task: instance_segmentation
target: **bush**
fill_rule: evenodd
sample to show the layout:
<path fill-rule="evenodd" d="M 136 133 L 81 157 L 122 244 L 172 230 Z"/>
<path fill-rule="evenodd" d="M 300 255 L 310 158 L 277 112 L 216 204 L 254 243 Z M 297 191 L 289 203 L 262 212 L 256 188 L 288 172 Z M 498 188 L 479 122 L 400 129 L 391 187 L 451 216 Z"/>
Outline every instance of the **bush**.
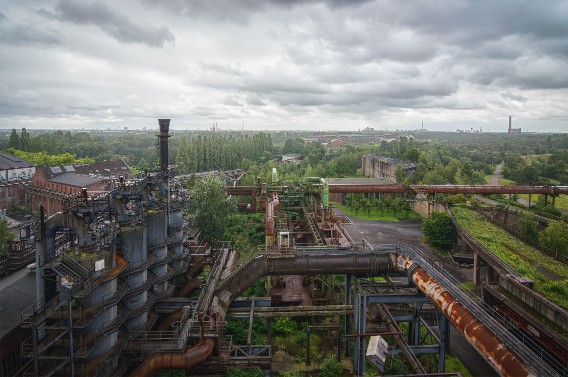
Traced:
<path fill-rule="evenodd" d="M 296 322 L 291 319 L 292 318 L 286 317 L 281 317 L 276 319 L 275 323 L 273 325 L 273 329 L 275 332 L 285 336 L 293 334 L 297 329 Z"/>
<path fill-rule="evenodd" d="M 327 356 L 324 360 L 321 367 L 320 372 L 320 377 L 333 377 L 342 376 L 343 368 L 340 362 L 333 356 Z"/>
<path fill-rule="evenodd" d="M 455 230 L 451 220 L 448 214 L 444 212 L 434 212 L 430 218 L 423 221 L 422 228 L 428 242 L 433 246 L 448 249 L 453 243 L 455 239 Z"/>
<path fill-rule="evenodd" d="M 228 368 L 227 371 L 226 376 L 229 377 L 263 377 L 264 375 L 261 369 L 259 368 Z"/>

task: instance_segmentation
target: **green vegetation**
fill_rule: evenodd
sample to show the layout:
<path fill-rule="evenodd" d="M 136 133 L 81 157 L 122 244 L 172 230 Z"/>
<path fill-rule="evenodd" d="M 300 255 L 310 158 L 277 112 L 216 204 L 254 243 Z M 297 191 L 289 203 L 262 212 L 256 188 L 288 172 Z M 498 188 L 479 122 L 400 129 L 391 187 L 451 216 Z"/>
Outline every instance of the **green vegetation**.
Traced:
<path fill-rule="evenodd" d="M 226 377 L 263 377 L 264 375 L 261 369 L 259 368 L 228 368 L 226 373 Z"/>
<path fill-rule="evenodd" d="M 552 221 L 541 234 L 540 238 L 540 242 L 547 247 L 564 255 L 568 255 L 568 227 L 564 224 L 558 221 Z"/>
<path fill-rule="evenodd" d="M 92 158 L 77 158 L 76 156 L 69 153 L 65 153 L 56 155 L 51 155 L 45 152 L 27 152 L 11 148 L 7 150 L 7 151 L 17 157 L 30 162 L 41 167 L 48 166 L 65 165 L 74 164 L 91 163 L 96 161 Z"/>
<path fill-rule="evenodd" d="M 524 157 L 518 154 L 512 154 L 506 157 L 503 172 L 504 177 L 514 181 L 520 184 L 533 184 L 542 185 L 551 184 L 568 185 L 568 150 L 563 150 L 559 149 L 550 154 L 543 154 L 539 156 L 534 156 L 529 159 L 527 155 Z"/>
<path fill-rule="evenodd" d="M 343 368 L 340 362 L 334 356 L 330 355 L 325 358 L 322 363 L 320 371 L 320 377 L 334 377 L 341 376 Z"/>
<path fill-rule="evenodd" d="M 520 217 L 518 222 L 519 232 L 529 240 L 532 241 L 537 242 L 539 237 L 539 226 L 538 222 L 533 218 L 535 217 L 529 214 L 530 213 L 523 212 Z"/>
<path fill-rule="evenodd" d="M 472 375 L 463 364 L 459 359 L 457 356 L 451 355 L 447 355 L 446 358 L 446 372 L 449 373 L 454 372 L 458 372 L 464 377 L 472 377 Z"/>
<path fill-rule="evenodd" d="M 303 377 L 307 376 L 302 372 L 298 371 L 288 371 L 284 370 L 278 372 L 280 377 Z"/>
<path fill-rule="evenodd" d="M 345 206 L 335 203 L 334 205 L 350 216 L 368 220 L 376 220 L 397 221 L 401 218 L 420 218 L 417 214 L 411 211 L 410 204 L 408 201 L 396 196 L 382 196 L 378 197 L 370 196 L 366 196 L 363 194 L 353 194 L 351 193 L 344 196 Z"/>
<path fill-rule="evenodd" d="M 188 208 L 188 214 L 195 225 L 200 228 L 205 238 L 211 240 L 220 240 L 224 239 L 225 231 L 227 224 L 228 216 L 236 210 L 234 203 L 228 196 L 225 189 L 225 182 L 221 179 L 210 175 L 198 181 L 195 186 L 191 191 L 191 199 Z"/>
<path fill-rule="evenodd" d="M 248 135 L 239 138 L 227 137 L 221 135 L 215 134 L 208 136 L 203 136 L 199 135 L 191 138 L 181 137 L 177 150 L 176 161 L 179 172 L 185 174 L 204 171 L 215 170 L 223 170 L 241 168 L 245 160 L 256 162 L 265 162 L 272 158 L 272 142 L 270 134 L 259 132 L 250 137 Z"/>
<path fill-rule="evenodd" d="M 226 335 L 231 335 L 233 343 L 241 345 L 247 344 L 248 328 L 248 320 L 240 319 L 227 319 L 226 324 L 223 330 Z M 267 327 L 265 319 L 254 318 L 253 323 L 251 337 L 251 344 L 266 344 L 266 335 Z"/>
<path fill-rule="evenodd" d="M 396 222 L 400 219 L 417 219 L 421 217 L 414 212 L 403 212 L 399 211 L 395 212 L 389 211 L 385 211 L 381 214 L 378 210 L 373 208 L 368 212 L 360 212 L 356 213 L 352 207 L 345 206 L 335 202 L 332 204 L 337 208 L 344 212 L 348 216 L 366 220 L 385 221 L 389 221 Z"/>
<path fill-rule="evenodd" d="M 534 248 L 530 247 L 504 231 L 494 226 L 481 215 L 466 208 L 454 207 L 452 211 L 459 224 L 481 243 L 520 274 L 533 280 L 535 291 L 542 294 L 564 308 L 568 308 L 568 266 L 555 259 L 543 254 Z"/>
<path fill-rule="evenodd" d="M 9 230 L 7 221 L 5 220 L 0 220 L 0 255 L 7 255 L 8 251 L 8 241 L 13 240 L 15 237 L 13 233 Z"/>
<path fill-rule="evenodd" d="M 286 336 L 290 335 L 297 331 L 297 327 L 296 322 L 291 319 L 288 317 L 278 317 L 280 318 L 276 318 L 275 322 L 273 324 L 273 330 L 278 334 Z"/>
<path fill-rule="evenodd" d="M 445 249 L 449 249 L 454 243 L 456 235 L 452 221 L 447 213 L 443 212 L 433 212 L 430 218 L 423 220 L 422 227 L 427 242 L 436 247 L 439 247 Z"/>

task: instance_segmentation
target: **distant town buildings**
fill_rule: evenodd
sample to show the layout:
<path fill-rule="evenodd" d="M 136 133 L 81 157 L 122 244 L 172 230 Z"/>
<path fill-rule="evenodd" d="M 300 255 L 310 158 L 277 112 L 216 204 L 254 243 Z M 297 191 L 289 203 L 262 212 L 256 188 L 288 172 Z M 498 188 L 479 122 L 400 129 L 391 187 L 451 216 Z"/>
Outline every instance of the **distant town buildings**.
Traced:
<path fill-rule="evenodd" d="M 396 180 L 396 172 L 398 167 L 400 166 L 405 177 L 410 177 L 416 169 L 416 165 L 414 163 L 383 156 L 369 154 L 362 157 L 362 167 L 363 173 L 366 177 L 397 181 Z"/>

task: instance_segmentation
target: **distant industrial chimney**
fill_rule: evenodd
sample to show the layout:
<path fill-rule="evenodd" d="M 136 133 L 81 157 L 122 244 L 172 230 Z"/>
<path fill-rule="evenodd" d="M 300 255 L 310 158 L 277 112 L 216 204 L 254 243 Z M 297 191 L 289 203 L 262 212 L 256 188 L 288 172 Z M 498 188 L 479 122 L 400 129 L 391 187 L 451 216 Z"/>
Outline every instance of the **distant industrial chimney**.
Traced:
<path fill-rule="evenodd" d="M 508 131 L 509 133 L 512 132 L 512 116 L 509 116 L 509 126 Z"/>
<path fill-rule="evenodd" d="M 169 130 L 170 124 L 171 119 L 158 119 L 159 123 L 160 131 L 159 137 L 160 147 L 160 171 L 167 171 L 169 166 L 168 147 L 168 138 L 172 136 L 169 134 Z"/>

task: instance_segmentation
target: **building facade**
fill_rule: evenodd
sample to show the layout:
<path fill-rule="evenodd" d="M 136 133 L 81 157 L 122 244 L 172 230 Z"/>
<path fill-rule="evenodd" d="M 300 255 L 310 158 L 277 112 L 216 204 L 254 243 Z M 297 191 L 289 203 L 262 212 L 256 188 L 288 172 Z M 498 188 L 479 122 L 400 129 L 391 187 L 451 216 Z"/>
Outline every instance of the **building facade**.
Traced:
<path fill-rule="evenodd" d="M 24 202 L 25 196 L 25 185 L 30 183 L 35 173 L 36 169 L 33 163 L 26 161 L 7 153 L 0 154 L 0 188 L 1 192 L 0 197 L 0 209 L 10 210 L 10 203 L 15 202 L 19 204 Z"/>
<path fill-rule="evenodd" d="M 400 160 L 388 157 L 368 154 L 362 157 L 362 167 L 363 173 L 366 177 L 390 180 L 396 181 L 397 177 L 396 176 L 397 168 L 400 166 L 405 177 L 410 177 L 416 169 L 416 165 L 412 162 Z"/>
<path fill-rule="evenodd" d="M 121 160 L 114 161 L 106 161 L 89 164 L 82 164 L 59 166 L 37 168 L 32 180 L 32 184 L 29 188 L 32 209 L 36 210 L 42 204 L 48 217 L 64 209 L 69 196 L 79 194 L 84 187 L 88 193 L 99 193 L 109 190 L 110 182 L 115 179 L 122 177 L 126 179 L 130 176 L 131 172 L 130 168 Z"/>

